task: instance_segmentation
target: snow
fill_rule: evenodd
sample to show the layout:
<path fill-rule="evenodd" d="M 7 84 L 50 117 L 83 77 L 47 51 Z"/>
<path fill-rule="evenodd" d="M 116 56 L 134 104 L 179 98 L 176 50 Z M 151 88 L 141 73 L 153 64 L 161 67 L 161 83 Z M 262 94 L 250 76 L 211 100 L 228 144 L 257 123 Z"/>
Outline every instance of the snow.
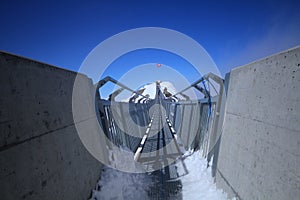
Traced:
<path fill-rule="evenodd" d="M 139 88 L 138 89 L 138 90 L 145 89 L 143 93 L 142 93 L 145 97 L 148 93 L 150 99 L 155 99 L 156 91 L 156 82 L 152 82 L 154 83 L 149 83 Z M 168 92 L 170 92 L 172 94 L 176 94 L 177 92 L 174 86 L 171 82 L 165 81 L 161 81 L 163 82 L 160 82 L 161 89 L 163 92 L 164 88 L 167 88 Z M 132 94 L 129 98 L 121 100 L 121 102 L 128 102 L 130 98 L 134 96 L 136 94 Z M 139 99 L 144 98 L 141 96 L 136 99 L 136 103 Z"/>
<path fill-rule="evenodd" d="M 151 185 L 151 181 L 149 176 L 144 173 L 134 173 L 122 172 L 125 171 L 133 171 L 131 170 L 140 171 L 144 171 L 143 167 L 138 163 L 133 160 L 134 155 L 131 151 L 124 146 L 122 148 L 114 147 L 109 151 L 109 159 L 112 166 L 118 169 L 122 169 L 124 171 L 121 171 L 107 167 L 104 167 L 104 170 L 102 172 L 101 177 L 94 191 L 93 189 L 91 200 L 111 200 L 136 199 L 134 198 L 141 199 L 147 196 L 147 191 Z"/>
<path fill-rule="evenodd" d="M 147 84 L 140 88 L 139 89 L 139 90 L 144 88 L 145 89 L 143 93 L 143 95 L 144 95 L 148 94 L 150 99 L 154 99 L 156 94 L 156 82 L 152 82 L 154 83 Z M 170 94 L 175 94 L 176 92 L 176 90 L 174 86 L 171 82 L 166 81 L 162 81 L 161 83 L 160 81 L 160 87 L 163 92 L 164 88 L 167 88 L 168 92 L 172 93 Z"/>
<path fill-rule="evenodd" d="M 130 199 L 128 200 L 137 199 L 145 199 L 147 196 L 147 191 L 150 186 L 148 182 L 152 182 L 146 174 L 137 174 L 123 172 L 119 171 L 106 167 L 102 173 L 101 178 L 97 185 L 97 190 L 93 190 L 91 200 L 108 200 L 112 199 L 117 200 Z"/>
<path fill-rule="evenodd" d="M 115 146 L 108 150 L 109 155 L 109 159 L 111 166 L 122 171 L 127 172 L 134 172 L 141 173 L 145 172 L 145 170 L 143 166 L 139 163 L 134 161 L 134 153 L 129 149 L 126 146 L 118 147 Z"/>
<path fill-rule="evenodd" d="M 172 83 L 171 83 L 167 81 L 164 81 L 160 83 L 161 89 L 163 92 L 165 87 L 166 89 L 167 87 L 168 92 L 169 92 L 174 95 L 175 93 L 176 95 L 177 91 Z"/>
<path fill-rule="evenodd" d="M 198 150 L 184 160 L 186 166 L 189 173 L 187 175 L 180 177 L 183 186 L 182 191 L 183 199 L 186 200 L 227 200 L 227 194 L 221 190 L 217 189 L 213 179 L 211 175 L 211 167 L 207 167 L 207 161 L 201 157 L 201 154 Z M 176 164 L 177 168 L 179 174 L 184 174 L 184 168 L 180 162 Z M 188 154 L 192 152 L 187 152 Z"/>
<path fill-rule="evenodd" d="M 148 94 L 150 99 L 154 99 L 156 94 L 156 83 L 154 82 L 143 86 L 141 89 L 143 88 L 145 89 L 143 93 L 143 95 L 144 95 Z"/>
<path fill-rule="evenodd" d="M 145 173 L 128 173 L 105 167 L 102 173 L 101 178 L 92 194 L 91 200 L 110 199 L 118 200 L 129 199 L 149 199 L 147 191 L 154 184 L 150 177 Z M 182 183 L 182 194 L 183 200 L 227 200 L 227 194 L 221 190 L 217 189 L 213 179 L 211 176 L 211 169 L 209 166 L 207 169 L 207 163 L 205 159 L 201 158 L 201 153 L 199 151 L 192 153 L 193 152 L 188 152 L 184 155 L 187 156 L 184 160 L 186 166 L 189 173 L 186 175 L 179 177 Z M 176 164 L 178 173 L 180 175 L 185 173 L 184 169 L 180 161 Z"/>

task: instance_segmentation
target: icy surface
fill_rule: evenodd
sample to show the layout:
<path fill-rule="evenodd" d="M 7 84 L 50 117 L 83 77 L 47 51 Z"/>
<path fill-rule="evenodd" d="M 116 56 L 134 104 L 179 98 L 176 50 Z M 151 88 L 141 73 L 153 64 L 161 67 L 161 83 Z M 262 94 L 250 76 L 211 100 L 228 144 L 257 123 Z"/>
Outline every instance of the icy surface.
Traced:
<path fill-rule="evenodd" d="M 102 173 L 101 178 L 92 194 L 92 200 L 107 200 L 105 199 L 121 200 L 125 199 L 132 200 L 142 199 L 144 200 L 149 199 L 147 191 L 154 184 L 152 178 L 146 174 L 130 173 L 122 172 L 111 168 L 105 167 Z M 221 190 L 217 189 L 211 176 L 211 167 L 207 168 L 207 163 L 205 159 L 201 158 L 201 152 L 195 152 L 192 154 L 188 151 L 184 160 L 184 161 L 189 173 L 186 175 L 179 178 L 182 183 L 182 194 L 183 200 L 226 200 L 228 195 Z M 182 164 L 178 161 L 177 166 L 178 175 L 182 175 L 185 172 Z M 190 154 L 190 156 L 186 156 Z"/>
<path fill-rule="evenodd" d="M 91 200 L 121 200 L 126 199 L 130 200 L 137 199 L 147 199 L 147 191 L 150 186 L 150 182 L 149 177 L 145 174 L 135 174 L 118 171 L 117 170 L 106 167 L 102 173 L 101 178 L 97 185 L 96 190 L 93 190 L 92 196 Z"/>
<path fill-rule="evenodd" d="M 123 146 L 122 148 L 114 147 L 113 146 L 111 150 L 108 150 L 109 154 L 109 160 L 112 167 L 115 168 L 125 172 L 139 172 L 137 173 L 145 172 L 145 170 L 143 166 L 139 163 L 134 161 L 134 154 L 127 147 Z"/>
<path fill-rule="evenodd" d="M 189 172 L 187 175 L 180 177 L 183 186 L 182 191 L 183 199 L 186 200 L 227 200 L 227 195 L 221 190 L 216 188 L 216 186 L 211 175 L 211 167 L 207 168 L 207 163 L 205 159 L 201 158 L 201 152 L 194 152 L 192 155 L 187 157 L 184 161 Z M 179 175 L 184 174 L 184 169 L 181 163 L 177 163 L 178 171 Z"/>

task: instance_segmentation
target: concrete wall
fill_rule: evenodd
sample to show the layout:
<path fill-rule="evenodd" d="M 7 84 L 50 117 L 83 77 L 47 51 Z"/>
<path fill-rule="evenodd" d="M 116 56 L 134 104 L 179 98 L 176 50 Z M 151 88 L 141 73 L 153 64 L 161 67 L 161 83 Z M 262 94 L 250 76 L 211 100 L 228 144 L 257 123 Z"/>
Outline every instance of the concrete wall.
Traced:
<path fill-rule="evenodd" d="M 221 141 L 217 170 L 216 180 L 217 186 L 226 190 L 231 196 L 235 196 L 245 200 L 257 200 L 255 199 L 272 200 L 300 199 L 300 47 L 298 47 L 287 51 L 249 64 L 232 70 L 230 73 L 230 79 L 228 88 L 225 119 Z"/>
<path fill-rule="evenodd" d="M 76 73 L 41 63 L 16 56 L 0 52 L 0 138 L 0 198 L 5 200 L 14 199 L 70 199 L 74 200 L 85 199 L 89 197 L 91 191 L 100 175 L 102 165 L 88 153 L 82 144 L 75 129 L 72 113 L 72 94 L 73 84 Z M 91 80 L 84 75 L 80 75 L 87 85 L 92 86 Z M 90 91 L 90 87 L 83 91 Z"/>

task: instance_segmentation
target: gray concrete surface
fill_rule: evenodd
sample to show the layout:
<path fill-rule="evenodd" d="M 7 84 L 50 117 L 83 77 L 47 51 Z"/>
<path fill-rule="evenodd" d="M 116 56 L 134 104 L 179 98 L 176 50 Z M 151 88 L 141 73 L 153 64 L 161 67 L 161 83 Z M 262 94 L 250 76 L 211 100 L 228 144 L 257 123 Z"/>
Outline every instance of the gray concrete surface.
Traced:
<path fill-rule="evenodd" d="M 232 196 L 236 196 L 244 200 L 254 200 L 258 199 L 267 200 L 287 200 L 296 200 L 300 199 L 300 46 L 286 51 L 263 59 L 238 68 L 233 69 L 230 73 L 230 77 L 227 96 L 226 110 L 218 162 L 216 180 L 217 186 L 224 189 Z"/>
<path fill-rule="evenodd" d="M 11 199 L 47 199 L 51 200 L 58 199 L 87 199 L 100 176 L 102 164 L 89 154 L 82 144 L 75 129 L 72 113 L 72 94 L 73 84 L 76 73 L 24 58 L 0 52 L 0 138 L 0 199 L 10 200 Z M 91 80 L 83 75 L 79 75 L 86 86 L 91 87 L 92 85 Z"/>

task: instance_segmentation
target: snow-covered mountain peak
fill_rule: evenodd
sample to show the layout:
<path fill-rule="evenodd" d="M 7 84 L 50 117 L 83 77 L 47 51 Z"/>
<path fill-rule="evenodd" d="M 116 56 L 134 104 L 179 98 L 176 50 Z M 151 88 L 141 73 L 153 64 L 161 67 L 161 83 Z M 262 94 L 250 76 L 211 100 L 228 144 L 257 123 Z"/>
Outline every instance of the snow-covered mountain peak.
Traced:
<path fill-rule="evenodd" d="M 136 90 L 138 94 L 141 94 L 141 95 L 133 94 L 128 98 L 122 101 L 129 102 L 129 101 L 134 102 L 138 102 L 139 100 L 146 99 L 144 98 L 146 97 L 150 99 L 155 99 L 157 84 L 160 88 L 160 89 L 166 97 L 170 97 L 175 94 L 177 93 L 177 91 L 173 84 L 171 82 L 167 81 L 161 81 L 159 80 L 154 82 L 146 84 L 140 87 Z M 142 95 L 144 96 L 140 96 Z"/>

